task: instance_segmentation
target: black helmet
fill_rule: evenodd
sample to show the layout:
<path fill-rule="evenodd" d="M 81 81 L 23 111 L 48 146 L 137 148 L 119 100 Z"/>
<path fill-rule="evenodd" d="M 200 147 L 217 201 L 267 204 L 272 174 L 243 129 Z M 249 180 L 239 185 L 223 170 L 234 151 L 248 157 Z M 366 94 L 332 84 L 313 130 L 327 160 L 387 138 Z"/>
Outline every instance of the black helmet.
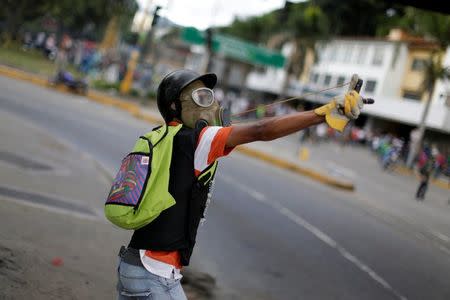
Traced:
<path fill-rule="evenodd" d="M 181 69 L 183 70 L 177 70 L 170 73 L 164 77 L 158 87 L 157 94 L 157 104 L 160 112 L 166 123 L 172 121 L 174 117 L 181 118 L 181 103 L 179 98 L 182 90 L 184 88 L 191 83 L 197 80 L 202 81 L 206 87 L 212 89 L 217 82 L 217 76 L 213 73 L 201 75 L 191 70 Z M 175 110 L 171 107 L 174 102 L 175 104 Z"/>

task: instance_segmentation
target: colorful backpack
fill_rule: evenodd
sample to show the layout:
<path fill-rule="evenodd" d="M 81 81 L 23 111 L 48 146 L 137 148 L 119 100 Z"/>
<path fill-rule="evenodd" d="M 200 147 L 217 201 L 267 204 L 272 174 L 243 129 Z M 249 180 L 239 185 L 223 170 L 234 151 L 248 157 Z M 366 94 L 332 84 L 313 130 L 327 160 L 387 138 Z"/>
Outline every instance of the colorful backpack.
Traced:
<path fill-rule="evenodd" d="M 169 126 L 165 125 L 155 129 L 138 139 L 132 151 L 123 159 L 119 170 L 114 180 L 110 191 L 106 201 L 104 210 L 106 218 L 114 224 L 124 229 L 136 230 L 148 224 L 158 217 L 161 212 L 175 204 L 175 200 L 169 192 L 169 176 L 174 137 L 181 128 L 182 124 L 175 126 Z"/>

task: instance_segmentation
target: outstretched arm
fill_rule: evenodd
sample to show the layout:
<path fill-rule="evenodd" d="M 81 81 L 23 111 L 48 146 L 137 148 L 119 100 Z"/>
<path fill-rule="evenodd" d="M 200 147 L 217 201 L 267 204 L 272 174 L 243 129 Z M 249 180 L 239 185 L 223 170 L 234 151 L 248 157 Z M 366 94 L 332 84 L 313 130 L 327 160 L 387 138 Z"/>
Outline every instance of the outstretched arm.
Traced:
<path fill-rule="evenodd" d="M 227 140 L 226 145 L 228 147 L 234 147 L 239 145 L 256 141 L 270 141 L 293 133 L 313 125 L 321 123 L 325 121 L 325 116 L 318 115 L 313 111 L 298 112 L 293 114 L 282 116 L 268 118 L 253 123 L 242 125 L 234 125 L 232 130 Z"/>
<path fill-rule="evenodd" d="M 288 115 L 266 119 L 251 124 L 234 126 L 228 137 L 226 147 L 234 147 L 239 145 L 256 141 L 270 141 L 290 134 L 313 125 L 325 122 L 332 128 L 342 132 L 350 119 L 356 119 L 359 115 L 364 103 L 364 99 L 359 94 L 356 90 L 351 90 L 342 96 L 333 98 L 329 103 L 318 108 L 312 111 L 300 112 Z M 365 100 L 369 103 L 373 103 L 373 101 Z"/>

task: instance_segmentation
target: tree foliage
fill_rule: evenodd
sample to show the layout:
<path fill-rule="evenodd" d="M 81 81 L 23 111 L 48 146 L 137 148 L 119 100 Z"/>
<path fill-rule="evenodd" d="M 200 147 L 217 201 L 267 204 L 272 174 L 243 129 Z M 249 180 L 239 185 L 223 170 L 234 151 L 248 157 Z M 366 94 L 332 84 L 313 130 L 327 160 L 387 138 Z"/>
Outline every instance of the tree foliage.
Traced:
<path fill-rule="evenodd" d="M 405 28 L 409 33 L 424 36 L 435 39 L 440 45 L 443 51 L 450 43 L 450 16 L 411 7 L 407 7 L 396 4 L 392 1 L 372 0 L 348 0 L 344 1 L 328 0 L 310 0 L 305 2 L 293 3 L 287 1 L 285 7 L 260 16 L 252 17 L 245 19 L 236 19 L 229 27 L 219 28 L 222 32 L 258 43 L 262 43 L 277 47 L 288 41 L 294 45 L 294 51 L 289 57 L 287 69 L 290 74 L 298 75 L 303 72 L 305 55 L 308 50 L 314 50 L 315 41 L 325 39 L 330 36 L 386 36 L 392 28 Z M 434 81 L 437 78 L 443 78 L 439 73 L 427 77 Z"/>
<path fill-rule="evenodd" d="M 118 16 L 123 23 L 130 21 L 132 17 L 137 10 L 138 6 L 135 0 L 79 0 L 75 1 L 67 0 L 7 0 L 0 7 L 0 19 L 5 20 L 3 26 L 3 31 L 14 36 L 24 23 L 35 21 L 43 17 L 50 17 L 56 20 L 61 30 L 79 33 L 89 26 L 99 30 L 103 28 L 112 16 Z"/>
<path fill-rule="evenodd" d="M 330 33 L 334 35 L 355 36 L 371 36 L 375 35 L 378 25 L 385 21 L 386 11 L 393 8 L 392 4 L 386 1 L 374 0 L 348 0 L 344 1 L 326 0 L 314 0 L 314 3 L 320 7 L 329 20 Z"/>
<path fill-rule="evenodd" d="M 291 3 L 283 9 L 276 10 L 265 15 L 243 19 L 236 19 L 230 26 L 220 29 L 224 32 L 255 42 L 266 42 L 269 38 L 282 32 L 288 35 L 304 39 L 312 39 L 325 36 L 385 36 L 391 28 L 398 27 L 406 29 L 411 33 L 433 37 L 444 47 L 450 44 L 450 16 L 434 12 L 427 11 L 411 7 L 407 7 L 396 4 L 391 1 L 369 0 L 348 0 L 344 1 L 328 0 L 310 0 L 305 2 Z"/>
<path fill-rule="evenodd" d="M 133 15 L 137 9 L 137 5 L 135 0 L 84 0 L 80 1 L 64 0 L 53 0 L 49 1 L 46 1 L 45 10 L 52 16 L 58 19 L 67 27 L 73 29 L 80 28 L 89 23 L 103 25 L 113 16 L 119 16 L 128 17 Z"/>
<path fill-rule="evenodd" d="M 401 25 L 405 28 L 420 35 L 428 36 L 433 38 L 440 43 L 441 47 L 444 48 L 450 44 L 450 15 L 445 15 L 440 13 L 432 12 L 425 11 L 409 7 L 405 11 L 405 13 L 399 21 Z"/>
<path fill-rule="evenodd" d="M 305 7 L 299 6 L 294 6 L 291 12 L 289 13 L 287 21 L 288 32 L 289 32 L 291 36 L 304 40 L 315 40 L 318 38 L 322 38 L 329 34 L 329 29 L 328 20 L 326 16 L 320 7 L 315 5 L 309 5 Z"/>
<path fill-rule="evenodd" d="M 273 14 L 266 14 L 264 15 L 241 19 L 242 18 L 236 18 L 234 21 L 232 26 L 221 28 L 220 31 L 227 34 L 239 37 L 243 39 L 257 43 L 262 42 L 266 40 L 272 35 L 274 28 L 279 26 L 276 16 Z"/>

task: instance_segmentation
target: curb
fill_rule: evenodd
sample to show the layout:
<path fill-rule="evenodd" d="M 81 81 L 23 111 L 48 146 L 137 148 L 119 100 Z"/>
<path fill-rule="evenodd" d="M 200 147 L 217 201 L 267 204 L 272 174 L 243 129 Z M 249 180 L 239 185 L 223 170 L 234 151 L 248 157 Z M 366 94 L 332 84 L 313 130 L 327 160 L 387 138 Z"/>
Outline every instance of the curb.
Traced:
<path fill-rule="evenodd" d="M 295 173 L 309 177 L 312 179 L 331 186 L 342 189 L 350 191 L 354 191 L 355 188 L 353 183 L 341 181 L 337 180 L 330 176 L 325 175 L 314 170 L 308 168 L 302 167 L 296 164 L 279 158 L 262 151 L 257 150 L 247 146 L 239 146 L 235 149 L 239 151 L 239 152 L 248 156 L 262 160 L 267 162 L 278 167 L 291 171 Z"/>
<path fill-rule="evenodd" d="M 16 69 L 2 65 L 0 65 L 0 75 L 4 75 L 4 76 L 25 81 L 28 81 L 35 84 L 42 86 L 48 86 L 48 80 L 43 77 L 33 74 L 32 74 Z"/>
<path fill-rule="evenodd" d="M 352 191 L 355 189 L 354 184 L 350 182 L 345 182 L 337 180 L 332 177 L 325 175 L 313 170 L 295 164 L 258 150 L 253 149 L 247 146 L 238 146 L 236 150 L 245 155 L 261 160 L 278 167 L 305 176 L 322 183 L 337 188 Z M 116 107 L 129 113 L 138 119 L 146 121 L 150 123 L 162 124 L 163 123 L 162 119 L 151 115 L 142 113 L 140 106 L 137 104 L 94 91 L 88 91 L 86 97 L 94 101 L 102 104 Z M 19 70 L 1 65 L 0 66 L 0 75 L 33 83 L 41 86 L 52 87 L 48 84 L 48 80 L 42 77 Z M 60 88 L 56 87 L 57 90 L 63 92 L 71 94 L 71 92 L 64 88 Z"/>
<path fill-rule="evenodd" d="M 138 104 L 134 103 L 126 102 L 120 99 L 109 96 L 98 92 L 92 91 L 88 91 L 86 97 L 96 102 L 106 105 L 114 106 L 122 110 L 126 111 L 135 116 L 138 116 L 140 113 L 140 108 Z"/>

